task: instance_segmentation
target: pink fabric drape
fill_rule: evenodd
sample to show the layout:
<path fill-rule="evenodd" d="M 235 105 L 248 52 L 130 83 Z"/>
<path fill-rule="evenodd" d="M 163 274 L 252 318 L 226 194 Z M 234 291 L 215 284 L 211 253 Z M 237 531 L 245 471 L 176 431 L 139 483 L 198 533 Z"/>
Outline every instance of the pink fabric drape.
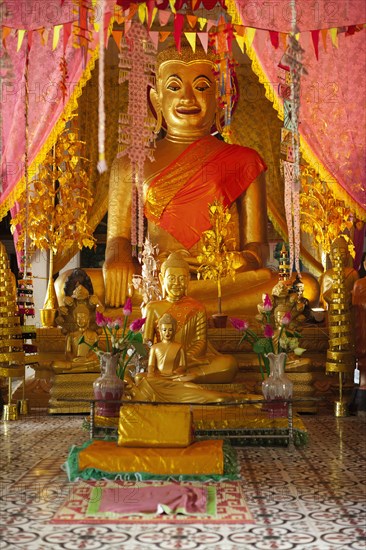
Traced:
<path fill-rule="evenodd" d="M 10 14 L 7 19 L 3 20 L 3 25 L 17 29 L 27 29 L 21 48 L 17 52 L 18 35 L 10 34 L 6 40 L 6 46 L 12 61 L 15 77 L 11 86 L 5 86 L 3 93 L 2 113 L 3 119 L 2 137 L 3 147 L 1 164 L 2 186 L 0 197 L 0 205 L 10 207 L 13 203 L 10 195 L 24 175 L 25 130 L 24 73 L 26 49 L 31 40 L 29 62 L 29 168 L 48 138 L 54 142 L 57 135 L 50 136 L 81 79 L 88 64 L 98 43 L 98 34 L 89 22 L 89 47 L 87 53 L 85 48 L 75 48 L 74 43 L 78 39 L 71 35 L 65 48 L 68 74 L 67 83 L 67 95 L 64 102 L 60 87 L 61 78 L 60 61 L 64 51 L 64 43 L 71 26 L 61 28 L 59 41 L 56 49 L 52 49 L 54 26 L 77 20 L 78 16 L 74 14 L 75 5 L 72 0 L 52 3 L 43 3 L 36 0 L 28 0 L 19 4 L 6 0 Z M 108 0 L 108 10 L 112 9 L 115 1 Z M 30 179 L 34 174 L 37 166 L 33 166 L 29 174 Z M 42 39 L 48 38 L 46 46 L 42 44 Z M 38 29 L 43 29 L 42 36 Z"/>
<path fill-rule="evenodd" d="M 308 72 L 301 80 L 302 92 L 300 115 L 300 132 L 303 144 L 309 146 L 308 155 L 313 161 L 313 165 L 323 165 L 328 173 L 326 181 L 340 198 L 351 197 L 353 203 L 359 206 L 358 214 L 366 218 L 366 196 L 365 179 L 366 157 L 366 119 L 364 105 L 366 94 L 366 34 L 364 30 L 350 34 L 355 29 L 346 29 L 350 26 L 366 22 L 366 2 L 359 0 L 328 2 L 324 0 L 313 2 L 306 0 L 296 0 L 298 23 L 300 33 L 300 43 L 305 51 L 303 62 Z M 279 41 L 279 47 L 275 50 L 267 29 L 284 33 L 291 31 L 291 12 L 289 0 L 278 0 L 272 3 L 265 0 L 253 3 L 246 0 L 236 0 L 236 5 L 244 24 L 258 29 L 253 42 L 253 46 L 267 81 L 273 88 L 274 95 L 278 85 L 278 66 L 284 51 L 283 41 Z M 314 34 L 309 31 L 344 27 L 336 38 L 337 46 L 333 45 L 329 29 L 326 35 L 321 31 L 321 37 L 318 44 L 318 61 L 315 54 Z M 327 51 L 324 51 L 323 33 L 325 37 Z"/>

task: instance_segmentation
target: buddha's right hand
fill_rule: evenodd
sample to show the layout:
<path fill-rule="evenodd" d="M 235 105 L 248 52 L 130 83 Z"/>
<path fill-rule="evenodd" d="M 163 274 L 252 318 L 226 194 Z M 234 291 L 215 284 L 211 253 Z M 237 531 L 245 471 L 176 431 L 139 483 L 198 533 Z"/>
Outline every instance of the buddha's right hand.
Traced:
<path fill-rule="evenodd" d="M 129 288 L 131 288 L 132 279 L 133 275 L 140 272 L 140 267 L 136 259 L 136 264 L 133 260 L 130 243 L 128 239 L 120 237 L 108 239 L 106 251 L 105 260 L 103 269 L 105 292 L 105 305 L 112 307 L 120 307 L 124 305 L 129 294 Z"/>
<path fill-rule="evenodd" d="M 121 307 L 124 305 L 129 294 L 129 289 L 133 276 L 136 272 L 136 268 L 132 260 L 129 262 L 108 262 L 107 259 L 103 266 L 103 270 L 105 290 L 105 302 L 106 306 L 115 307 Z"/>

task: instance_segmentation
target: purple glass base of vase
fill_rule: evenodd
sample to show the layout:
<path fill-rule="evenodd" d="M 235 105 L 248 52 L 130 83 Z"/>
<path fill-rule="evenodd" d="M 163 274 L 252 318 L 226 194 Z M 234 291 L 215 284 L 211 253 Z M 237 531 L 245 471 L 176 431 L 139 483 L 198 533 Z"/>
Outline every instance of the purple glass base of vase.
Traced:
<path fill-rule="evenodd" d="M 96 415 L 100 416 L 109 417 L 118 417 L 120 409 L 120 403 L 96 402 Z M 95 392 L 95 399 L 102 399 L 114 401 L 122 399 L 122 395 L 115 395 L 108 393 L 105 395 L 103 395 L 99 392 Z"/>
<path fill-rule="evenodd" d="M 283 400 L 283 399 L 280 398 L 272 400 L 265 400 L 261 410 L 268 412 L 271 418 L 288 417 L 288 403 Z"/>

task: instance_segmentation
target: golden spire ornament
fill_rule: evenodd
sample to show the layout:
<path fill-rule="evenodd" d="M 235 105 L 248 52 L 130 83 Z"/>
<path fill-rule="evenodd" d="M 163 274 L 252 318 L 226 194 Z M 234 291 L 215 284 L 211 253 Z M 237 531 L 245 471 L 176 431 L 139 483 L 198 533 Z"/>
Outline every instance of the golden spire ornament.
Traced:
<path fill-rule="evenodd" d="M 352 320 L 350 308 L 350 298 L 347 294 L 347 290 L 345 284 L 344 259 L 343 248 L 348 245 L 340 238 L 333 246 L 332 251 L 332 262 L 334 273 L 331 297 L 328 314 L 329 346 L 327 351 L 326 372 L 339 372 L 339 400 L 335 402 L 335 416 L 341 417 L 347 415 L 347 407 L 343 397 L 343 375 L 349 373 L 353 372 L 355 365 L 355 356 L 353 339 Z"/>
<path fill-rule="evenodd" d="M 23 348 L 23 338 L 22 329 L 20 325 L 20 319 L 17 313 L 15 279 L 10 269 L 8 256 L 4 245 L 0 241 L 0 376 L 8 378 L 8 403 L 4 407 L 4 420 L 13 420 L 17 419 L 17 405 L 11 403 L 12 397 L 12 378 L 24 377 L 25 373 L 25 360 Z"/>

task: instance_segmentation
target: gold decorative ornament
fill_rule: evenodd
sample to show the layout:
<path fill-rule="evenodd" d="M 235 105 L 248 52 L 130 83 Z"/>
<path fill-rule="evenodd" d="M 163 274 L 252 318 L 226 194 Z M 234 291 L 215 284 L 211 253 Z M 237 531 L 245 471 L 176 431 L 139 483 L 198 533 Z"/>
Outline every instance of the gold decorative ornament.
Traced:
<path fill-rule="evenodd" d="M 0 241 L 0 275 L 1 279 L 0 288 L 0 305 L 2 312 L 0 316 L 0 376 L 8 378 L 8 401 L 4 408 L 4 420 L 16 420 L 18 416 L 16 404 L 12 404 L 12 378 L 24 377 L 25 371 L 25 360 L 23 348 L 23 334 L 19 316 L 15 314 L 17 311 L 15 291 L 15 279 L 10 269 L 8 256 L 4 245 Z"/>
<path fill-rule="evenodd" d="M 79 249 L 85 246 L 91 248 L 95 245 L 95 241 L 88 223 L 88 212 L 93 202 L 92 194 L 88 186 L 89 177 L 86 166 L 87 159 L 83 156 L 84 143 L 78 139 L 78 131 L 75 120 L 71 119 L 65 122 L 65 130 L 59 137 L 56 144 L 46 157 L 38 172 L 30 184 L 34 191 L 28 198 L 22 197 L 20 201 L 21 207 L 19 212 L 11 221 L 13 228 L 20 224 L 21 230 L 17 246 L 19 250 L 23 250 L 26 240 L 30 239 L 31 247 L 27 248 L 29 252 L 39 249 L 49 250 L 49 274 L 48 285 L 44 307 L 41 314 L 42 321 L 45 327 L 54 326 L 55 312 L 58 306 L 53 281 L 53 256 L 70 248 L 77 242 Z"/>

